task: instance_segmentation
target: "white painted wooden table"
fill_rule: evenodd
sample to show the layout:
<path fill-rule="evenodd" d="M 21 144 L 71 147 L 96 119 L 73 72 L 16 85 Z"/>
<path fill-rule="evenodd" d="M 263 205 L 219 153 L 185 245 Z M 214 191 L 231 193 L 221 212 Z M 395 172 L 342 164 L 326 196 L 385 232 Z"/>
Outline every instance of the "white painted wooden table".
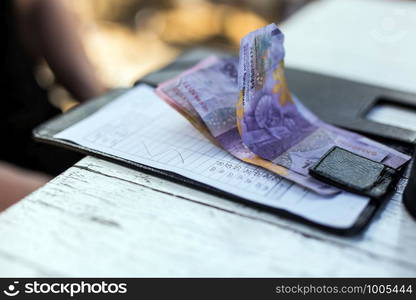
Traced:
<path fill-rule="evenodd" d="M 416 222 L 412 220 L 403 207 L 400 194 L 405 182 L 401 182 L 397 194 L 363 234 L 354 238 L 336 237 L 260 210 L 95 158 L 87 157 L 31 195 L 0 215 L 0 276 L 218 276 L 416 276 Z M 287 31 L 297 31 L 296 26 L 288 26 Z"/>
<path fill-rule="evenodd" d="M 344 238 L 332 236 L 262 211 L 114 164 L 91 157 L 87 157 L 45 186 L 0 216 L 0 276 L 416 276 L 416 224 L 404 210 L 399 196 L 392 200 L 380 216 L 363 235 L 357 238 Z"/>

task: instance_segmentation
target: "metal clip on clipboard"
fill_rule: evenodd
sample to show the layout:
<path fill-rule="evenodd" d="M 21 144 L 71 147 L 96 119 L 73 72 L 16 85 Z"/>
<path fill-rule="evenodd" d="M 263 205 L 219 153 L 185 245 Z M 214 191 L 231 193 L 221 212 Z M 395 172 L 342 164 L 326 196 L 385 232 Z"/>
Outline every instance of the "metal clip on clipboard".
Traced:
<path fill-rule="evenodd" d="M 392 187 L 397 180 L 400 171 L 363 157 L 342 148 L 335 146 L 326 153 L 321 158 L 309 171 L 311 175 L 319 180 L 347 191 L 367 196 L 376 199 L 381 199 Z"/>

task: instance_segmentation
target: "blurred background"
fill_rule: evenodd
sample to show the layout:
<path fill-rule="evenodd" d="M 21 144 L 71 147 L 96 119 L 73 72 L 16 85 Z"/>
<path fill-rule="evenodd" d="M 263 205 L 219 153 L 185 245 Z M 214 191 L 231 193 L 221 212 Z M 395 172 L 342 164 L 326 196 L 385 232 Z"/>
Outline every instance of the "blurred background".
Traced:
<path fill-rule="evenodd" d="M 167 0 L 67 0 L 67 4 L 75 13 L 87 53 L 107 87 L 129 86 L 140 77 L 166 64 L 172 60 L 181 52 L 187 48 L 203 45 L 237 51 L 241 37 L 247 33 L 271 22 L 279 23 L 312 0 Z M 37 69 L 36 76 L 39 83 L 48 90 L 50 101 L 64 111 L 76 104 L 67 91 L 55 83 L 53 76 L 47 65 L 43 63 Z"/>

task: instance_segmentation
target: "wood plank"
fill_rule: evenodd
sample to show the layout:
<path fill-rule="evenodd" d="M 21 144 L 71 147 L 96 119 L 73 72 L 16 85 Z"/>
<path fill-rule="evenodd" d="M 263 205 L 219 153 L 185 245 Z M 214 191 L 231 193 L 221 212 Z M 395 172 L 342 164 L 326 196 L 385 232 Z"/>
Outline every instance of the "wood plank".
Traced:
<path fill-rule="evenodd" d="M 415 276 L 416 272 L 414 254 L 409 253 L 414 249 L 414 224 L 409 224 L 399 208 L 383 216 L 383 222 L 378 222 L 364 237 L 356 239 L 345 239 L 333 237 L 258 210 L 116 165 L 92 158 L 87 158 L 0 216 L 0 276 L 10 276 L 15 273 L 21 276 Z M 394 227 L 388 231 L 385 224 L 387 220 Z"/>
<path fill-rule="evenodd" d="M 402 180 L 397 187 L 397 192 L 386 206 L 362 235 L 348 238 L 331 235 L 301 224 L 284 219 L 273 214 L 222 198 L 218 197 L 175 183 L 106 161 L 91 157 L 78 162 L 77 167 L 125 180 L 163 192 L 173 194 L 196 202 L 202 203 L 237 213 L 242 215 L 274 224 L 283 228 L 287 228 L 310 237 L 338 244 L 344 247 L 350 247 L 374 255 L 386 256 L 400 263 L 409 264 L 416 268 L 416 224 L 402 205 L 401 195 L 406 184 L 406 180 Z"/>

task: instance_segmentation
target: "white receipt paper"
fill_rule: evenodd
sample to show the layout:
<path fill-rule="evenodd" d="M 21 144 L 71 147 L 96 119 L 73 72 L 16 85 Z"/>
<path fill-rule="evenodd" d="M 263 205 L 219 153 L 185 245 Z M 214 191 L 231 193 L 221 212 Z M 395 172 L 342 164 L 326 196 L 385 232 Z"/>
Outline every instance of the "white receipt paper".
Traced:
<path fill-rule="evenodd" d="M 368 198 L 344 192 L 332 197 L 324 197 L 307 190 L 262 168 L 245 163 L 233 157 L 210 142 L 201 134 L 183 117 L 160 99 L 149 86 L 139 85 L 122 95 L 93 114 L 56 135 L 55 138 L 68 140 L 86 147 L 155 168 L 170 171 L 230 193 L 250 201 L 285 210 L 320 224 L 340 228 L 350 228 L 368 203 Z"/>

